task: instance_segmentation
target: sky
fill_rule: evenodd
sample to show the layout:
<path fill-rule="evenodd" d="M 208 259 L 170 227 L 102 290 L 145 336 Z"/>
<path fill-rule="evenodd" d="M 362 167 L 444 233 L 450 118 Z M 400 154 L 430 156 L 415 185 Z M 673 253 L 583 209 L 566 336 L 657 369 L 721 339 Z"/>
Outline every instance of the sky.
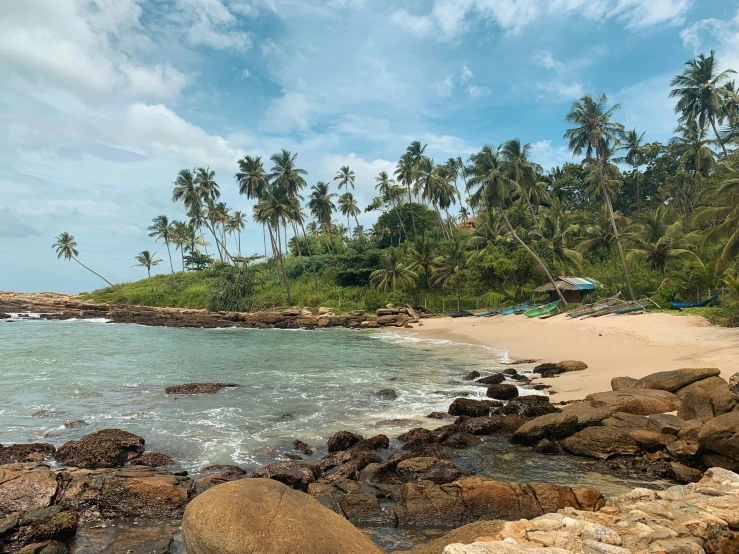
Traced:
<path fill-rule="evenodd" d="M 226 204 L 251 215 L 252 202 L 239 195 L 234 175 L 243 155 L 268 157 L 283 148 L 298 153 L 298 165 L 309 171 L 308 184 L 331 180 L 340 166 L 349 165 L 357 176 L 355 194 L 362 208 L 374 198 L 374 177 L 382 170 L 390 172 L 410 141 L 420 140 L 437 163 L 516 137 L 533 146 L 533 159 L 546 168 L 573 160 L 562 138 L 568 106 L 582 95 L 605 93 L 622 107 L 616 120 L 646 133 L 645 140 L 668 140 L 676 122 L 668 82 L 694 54 L 716 49 L 723 68 L 739 66 L 739 8 L 734 0 L 405 0 L 51 0 L 0 0 L 0 290 L 76 292 L 97 289 L 105 284 L 77 264 L 58 260 L 50 245 L 62 231 L 76 236 L 81 260 L 114 283 L 144 278 L 147 270 L 135 266 L 134 255 L 147 248 L 166 260 L 166 247 L 148 237 L 147 227 L 155 215 L 184 220 L 184 207 L 171 202 L 172 183 L 180 169 L 207 166 L 214 170 Z M 249 221 L 242 237 L 242 253 L 249 255 L 262 251 L 262 228 Z M 359 222 L 369 228 L 377 214 L 363 212 Z M 154 268 L 155 273 L 169 271 L 166 263 Z"/>

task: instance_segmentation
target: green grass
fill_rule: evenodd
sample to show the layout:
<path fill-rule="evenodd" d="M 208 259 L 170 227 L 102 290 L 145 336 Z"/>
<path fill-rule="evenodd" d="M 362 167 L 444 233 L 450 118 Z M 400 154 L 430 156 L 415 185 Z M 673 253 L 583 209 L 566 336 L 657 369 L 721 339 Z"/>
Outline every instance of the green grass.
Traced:
<path fill-rule="evenodd" d="M 688 308 L 681 310 L 660 310 L 664 313 L 669 313 L 673 315 L 686 316 L 703 316 L 712 324 L 725 327 L 739 327 L 739 306 L 733 305 L 728 305 L 723 307 L 712 307 Z"/>

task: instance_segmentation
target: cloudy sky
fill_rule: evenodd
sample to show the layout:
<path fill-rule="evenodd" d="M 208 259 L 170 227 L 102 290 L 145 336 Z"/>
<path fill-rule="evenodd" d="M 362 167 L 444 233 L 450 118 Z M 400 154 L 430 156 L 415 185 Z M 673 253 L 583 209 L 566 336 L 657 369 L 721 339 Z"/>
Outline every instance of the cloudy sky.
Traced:
<path fill-rule="evenodd" d="M 114 282 L 141 279 L 146 270 L 132 267 L 134 255 L 144 249 L 166 251 L 147 237 L 146 227 L 156 214 L 183 219 L 183 209 L 170 201 L 173 180 L 181 168 L 203 165 L 214 169 L 228 205 L 251 213 L 251 205 L 238 195 L 233 176 L 237 159 L 246 154 L 268 156 L 284 147 L 298 153 L 300 165 L 309 171 L 309 183 L 329 179 L 346 163 L 357 173 L 356 196 L 363 207 L 373 196 L 374 177 L 381 170 L 390 170 L 409 142 L 421 139 L 437 162 L 458 154 L 465 157 L 480 146 L 516 137 L 533 145 L 536 160 L 546 168 L 571 159 L 562 141 L 563 117 L 572 101 L 584 94 L 604 92 L 623 105 L 619 120 L 646 133 L 649 140 L 667 140 L 675 123 L 668 81 L 694 53 L 717 49 L 723 65 L 739 68 L 739 14 L 735 0 L 413 0 L 402 2 L 367 0 L 0 0 L 0 290 L 77 292 L 97 288 L 103 283 L 73 263 L 58 261 L 50 245 L 62 230 L 76 236 L 82 260 Z M 261 227 L 249 224 L 241 241 L 245 255 L 261 250 Z M 376 216 L 363 213 L 359 222 L 371 226 Z"/>

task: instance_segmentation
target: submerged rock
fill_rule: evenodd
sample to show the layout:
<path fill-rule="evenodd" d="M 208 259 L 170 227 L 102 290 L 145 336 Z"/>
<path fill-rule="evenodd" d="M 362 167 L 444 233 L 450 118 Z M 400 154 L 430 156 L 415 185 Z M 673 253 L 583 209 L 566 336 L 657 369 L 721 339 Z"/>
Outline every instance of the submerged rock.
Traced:
<path fill-rule="evenodd" d="M 497 384 L 489 387 L 486 392 L 486 396 L 500 400 L 510 400 L 519 396 L 518 388 L 514 385 L 508 384 Z"/>
<path fill-rule="evenodd" d="M 377 391 L 376 395 L 379 399 L 384 400 L 395 400 L 398 396 L 395 390 L 391 389 L 382 389 Z"/>
<path fill-rule="evenodd" d="M 55 455 L 57 460 L 71 466 L 82 468 L 108 468 L 121 467 L 131 460 L 140 456 L 144 451 L 145 440 L 141 437 L 129 432 L 118 429 L 105 429 L 84 436 L 79 440 L 68 442 L 58 449 Z"/>
<path fill-rule="evenodd" d="M 29 462 L 41 462 L 47 457 L 53 455 L 56 450 L 53 445 L 46 443 L 32 443 L 30 444 L 19 444 L 4 446 L 0 445 L 0 465 L 5 464 Z"/>
<path fill-rule="evenodd" d="M 181 395 L 210 394 L 216 393 L 225 388 L 231 388 L 240 387 L 241 385 L 233 383 L 219 383 L 188 383 L 180 385 L 167 386 L 165 389 L 166 394 Z"/>
<path fill-rule="evenodd" d="M 473 369 L 468 375 L 464 377 L 464 380 L 471 381 L 469 380 L 474 380 L 480 377 L 481 373 Z"/>
<path fill-rule="evenodd" d="M 505 376 L 501 373 L 496 373 L 486 377 L 475 380 L 475 384 L 488 385 L 494 385 L 501 384 L 505 380 Z"/>
<path fill-rule="evenodd" d="M 503 406 L 503 403 L 491 400 L 478 400 L 466 398 L 456 398 L 448 408 L 448 414 L 455 416 L 462 416 L 479 417 L 489 415 L 492 408 Z"/>

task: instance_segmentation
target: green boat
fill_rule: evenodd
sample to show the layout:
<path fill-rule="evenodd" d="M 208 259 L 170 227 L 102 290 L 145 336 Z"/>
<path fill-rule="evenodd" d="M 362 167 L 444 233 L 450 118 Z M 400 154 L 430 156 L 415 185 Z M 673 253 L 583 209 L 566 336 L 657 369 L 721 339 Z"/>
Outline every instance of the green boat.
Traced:
<path fill-rule="evenodd" d="M 505 308 L 499 312 L 503 315 L 508 315 L 520 313 L 528 310 L 532 308 L 530 300 L 523 303 L 515 306 Z"/>
<path fill-rule="evenodd" d="M 529 318 L 538 317 L 552 312 L 558 308 L 561 301 L 559 300 L 556 301 L 537 308 L 524 312 L 524 315 Z"/>

